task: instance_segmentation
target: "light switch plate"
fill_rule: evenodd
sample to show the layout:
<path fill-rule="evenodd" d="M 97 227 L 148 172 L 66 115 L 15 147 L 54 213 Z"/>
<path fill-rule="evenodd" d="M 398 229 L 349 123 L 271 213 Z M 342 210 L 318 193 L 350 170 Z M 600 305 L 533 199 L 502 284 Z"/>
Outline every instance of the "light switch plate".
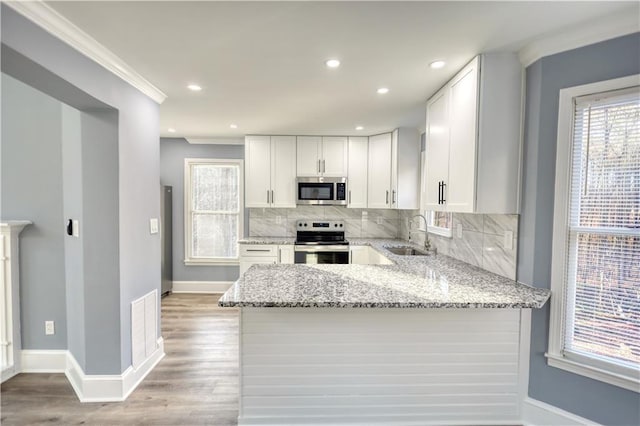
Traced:
<path fill-rule="evenodd" d="M 513 248 L 513 231 L 506 230 L 504 233 L 504 248 L 508 250 L 514 249 Z"/>
<path fill-rule="evenodd" d="M 80 234 L 79 220 L 73 220 L 72 223 L 72 233 L 73 237 L 79 238 Z"/>
<path fill-rule="evenodd" d="M 457 238 L 462 238 L 463 228 L 462 230 L 462 225 L 458 223 L 456 229 Z"/>
<path fill-rule="evenodd" d="M 157 234 L 159 229 L 158 224 L 158 219 L 156 218 L 151 218 L 150 221 L 150 233 L 153 234 Z"/>

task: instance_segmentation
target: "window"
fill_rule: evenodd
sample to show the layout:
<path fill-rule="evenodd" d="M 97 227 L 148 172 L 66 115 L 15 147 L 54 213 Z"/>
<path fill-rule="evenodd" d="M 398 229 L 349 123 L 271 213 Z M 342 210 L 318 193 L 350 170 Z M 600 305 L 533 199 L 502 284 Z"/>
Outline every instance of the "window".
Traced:
<path fill-rule="evenodd" d="M 238 262 L 238 246 L 237 241 L 241 237 L 243 228 L 243 190 L 242 185 L 243 169 L 243 160 L 238 160 L 185 159 L 185 264 L 229 263 L 234 264 Z"/>
<path fill-rule="evenodd" d="M 637 76 L 561 90 L 560 97 L 552 265 L 552 309 L 548 361 L 550 365 L 640 392 L 640 89 Z"/>

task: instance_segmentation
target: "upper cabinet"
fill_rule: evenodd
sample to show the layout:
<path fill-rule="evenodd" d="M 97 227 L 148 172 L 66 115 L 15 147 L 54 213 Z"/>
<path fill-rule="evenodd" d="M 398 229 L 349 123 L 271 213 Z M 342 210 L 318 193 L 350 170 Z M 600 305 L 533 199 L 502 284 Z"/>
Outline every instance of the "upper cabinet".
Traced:
<path fill-rule="evenodd" d="M 348 137 L 343 137 L 297 136 L 297 176 L 316 176 L 343 177 L 347 176 L 348 162 Z"/>
<path fill-rule="evenodd" d="M 347 178 L 348 176 L 347 187 L 348 194 L 347 201 L 347 207 L 354 208 L 367 208 L 367 202 L 368 156 L 368 137 L 348 137 L 348 169 Z"/>
<path fill-rule="evenodd" d="M 522 72 L 522 67 L 516 55 L 511 53 L 483 54 L 475 58 L 427 102 L 426 143 L 426 198 L 425 207 L 429 210 L 474 213 L 492 213 L 513 214 L 519 211 L 519 182 L 521 147 Z"/>
<path fill-rule="evenodd" d="M 369 137 L 368 180 L 368 208 L 415 209 L 419 209 L 420 177 L 420 139 L 417 129 L 400 128 L 388 133 Z"/>
<path fill-rule="evenodd" d="M 245 206 L 252 208 L 263 208 L 267 207 L 280 208 L 292 208 L 296 206 L 295 188 L 296 172 L 296 136 L 246 136 L 245 141 Z"/>

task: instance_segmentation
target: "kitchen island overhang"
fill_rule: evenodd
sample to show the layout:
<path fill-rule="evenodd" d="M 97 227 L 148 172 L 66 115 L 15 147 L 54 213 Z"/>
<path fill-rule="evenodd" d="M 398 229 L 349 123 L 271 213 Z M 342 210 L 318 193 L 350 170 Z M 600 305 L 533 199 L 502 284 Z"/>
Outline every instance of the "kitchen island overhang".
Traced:
<path fill-rule="evenodd" d="M 525 398 L 528 379 L 530 309 L 542 307 L 549 297 L 549 291 L 526 286 L 444 256 L 406 259 L 385 252 L 395 265 L 255 265 L 220 300 L 219 305 L 240 307 L 240 407 L 239 424 L 383 424 L 388 425 L 445 424 L 514 424 L 520 421 L 520 402 Z"/>

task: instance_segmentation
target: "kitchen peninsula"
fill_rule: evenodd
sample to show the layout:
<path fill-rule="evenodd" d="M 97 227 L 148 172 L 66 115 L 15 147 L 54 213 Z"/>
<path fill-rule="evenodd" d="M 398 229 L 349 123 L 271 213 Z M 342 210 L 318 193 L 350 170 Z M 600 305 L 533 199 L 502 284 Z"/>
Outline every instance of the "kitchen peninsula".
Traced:
<path fill-rule="evenodd" d="M 394 255 L 387 248 L 407 244 L 396 240 L 351 240 L 352 245 L 368 245 L 391 261 L 389 265 L 254 265 L 219 300 L 220 307 L 241 307 L 240 352 L 241 405 L 239 424 L 371 424 L 404 425 L 457 423 L 492 424 L 513 424 L 518 422 L 520 401 L 525 397 L 528 367 L 530 310 L 543 307 L 549 297 L 549 290 L 529 287 L 442 255 L 418 256 Z M 260 244 L 260 239 L 242 241 L 248 244 Z"/>

